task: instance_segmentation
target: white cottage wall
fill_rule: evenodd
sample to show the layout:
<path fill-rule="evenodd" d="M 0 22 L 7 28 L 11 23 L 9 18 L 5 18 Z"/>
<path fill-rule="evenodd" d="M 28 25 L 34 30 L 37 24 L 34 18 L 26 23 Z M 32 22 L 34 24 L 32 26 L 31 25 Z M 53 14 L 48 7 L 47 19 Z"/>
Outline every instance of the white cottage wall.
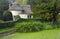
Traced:
<path fill-rule="evenodd" d="M 22 13 L 21 11 L 11 11 L 14 16 L 18 15 Z"/>
<path fill-rule="evenodd" d="M 15 17 L 13 16 L 16 16 L 20 14 L 22 12 L 20 11 L 9 11 L 12 13 L 13 17 L 13 21 L 15 21 Z"/>
<path fill-rule="evenodd" d="M 19 14 L 20 18 L 27 19 L 28 19 L 28 15 L 26 14 Z"/>

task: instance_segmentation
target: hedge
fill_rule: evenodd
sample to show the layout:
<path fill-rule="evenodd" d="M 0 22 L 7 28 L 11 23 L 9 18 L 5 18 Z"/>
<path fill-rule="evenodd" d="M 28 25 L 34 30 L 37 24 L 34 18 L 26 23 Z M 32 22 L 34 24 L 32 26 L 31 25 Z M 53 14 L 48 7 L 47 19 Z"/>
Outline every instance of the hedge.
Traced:
<path fill-rule="evenodd" d="M 17 28 L 19 29 L 16 31 L 21 32 L 32 32 L 44 30 L 51 29 L 55 28 L 50 24 L 52 23 L 48 23 L 37 21 L 24 21 L 22 22 L 17 22 L 15 25 L 16 29 Z"/>
<path fill-rule="evenodd" d="M 51 22 L 42 22 L 38 19 L 21 19 L 17 21 L 16 22 L 14 27 L 17 28 L 17 32 L 34 32 L 39 31 L 52 29 L 56 28 L 60 28 L 60 23 L 56 23 L 54 24 Z"/>

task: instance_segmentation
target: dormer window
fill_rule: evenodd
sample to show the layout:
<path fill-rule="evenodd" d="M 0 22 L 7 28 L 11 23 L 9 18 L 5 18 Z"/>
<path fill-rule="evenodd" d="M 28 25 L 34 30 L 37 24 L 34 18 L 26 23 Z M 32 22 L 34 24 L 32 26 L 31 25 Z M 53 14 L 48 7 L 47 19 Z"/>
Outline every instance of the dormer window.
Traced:
<path fill-rule="evenodd" d="M 12 4 L 9 5 L 12 6 Z"/>
<path fill-rule="evenodd" d="M 23 15 L 25 11 L 23 9 L 22 11 Z"/>

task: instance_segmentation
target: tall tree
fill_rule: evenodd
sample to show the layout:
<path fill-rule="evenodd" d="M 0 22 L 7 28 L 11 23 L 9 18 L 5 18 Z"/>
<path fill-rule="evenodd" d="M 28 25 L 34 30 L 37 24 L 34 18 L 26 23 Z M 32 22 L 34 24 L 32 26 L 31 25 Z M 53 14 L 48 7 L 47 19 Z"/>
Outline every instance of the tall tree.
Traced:
<path fill-rule="evenodd" d="M 8 1 L 6 0 L 0 0 L 0 19 L 2 19 L 2 15 L 5 10 L 8 10 Z"/>
<path fill-rule="evenodd" d="M 60 0 L 29 0 L 29 2 L 28 3 L 32 5 L 32 10 L 34 12 L 34 14 L 38 15 L 37 14 L 41 16 L 44 16 L 44 19 L 45 17 L 48 18 L 48 17 L 46 16 L 47 14 L 46 13 L 49 13 L 51 15 L 51 18 L 50 19 L 53 19 L 52 21 L 54 22 L 57 21 L 57 16 L 59 11 L 58 11 L 60 6 L 59 6 L 60 2 L 59 2 Z M 44 15 L 41 15 L 41 13 Z M 58 6 L 57 6 L 58 5 Z M 46 15 L 45 14 L 46 14 Z M 51 14 L 52 14 L 52 15 Z"/>
<path fill-rule="evenodd" d="M 58 8 L 57 7 L 58 1 L 59 0 L 55 0 L 53 10 L 53 22 L 54 24 L 57 20 L 58 10 L 57 12 Z"/>

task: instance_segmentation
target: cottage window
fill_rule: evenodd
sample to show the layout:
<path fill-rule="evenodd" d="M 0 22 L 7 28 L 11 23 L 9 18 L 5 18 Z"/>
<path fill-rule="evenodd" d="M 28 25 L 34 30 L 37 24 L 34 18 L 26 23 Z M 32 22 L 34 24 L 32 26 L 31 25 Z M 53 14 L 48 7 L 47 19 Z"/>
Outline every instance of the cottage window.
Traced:
<path fill-rule="evenodd" d="M 28 19 L 31 19 L 31 15 L 28 15 Z"/>
<path fill-rule="evenodd" d="M 22 11 L 23 15 L 25 11 L 23 9 Z"/>

